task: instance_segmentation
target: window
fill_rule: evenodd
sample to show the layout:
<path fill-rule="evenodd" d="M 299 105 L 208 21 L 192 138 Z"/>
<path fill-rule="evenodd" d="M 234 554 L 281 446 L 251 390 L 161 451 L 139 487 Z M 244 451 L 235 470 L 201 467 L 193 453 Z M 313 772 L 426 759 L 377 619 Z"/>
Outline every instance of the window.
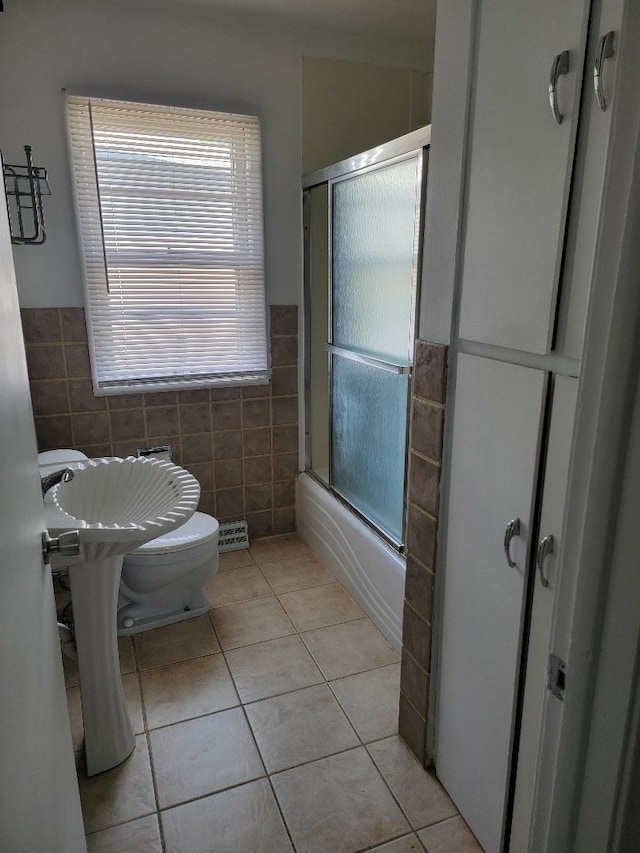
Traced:
<path fill-rule="evenodd" d="M 99 394 L 232 384 L 258 384 L 268 382 L 264 271 L 260 125 L 257 117 L 80 97 L 67 96 L 70 145 L 85 276 L 86 310 L 95 391 Z"/>

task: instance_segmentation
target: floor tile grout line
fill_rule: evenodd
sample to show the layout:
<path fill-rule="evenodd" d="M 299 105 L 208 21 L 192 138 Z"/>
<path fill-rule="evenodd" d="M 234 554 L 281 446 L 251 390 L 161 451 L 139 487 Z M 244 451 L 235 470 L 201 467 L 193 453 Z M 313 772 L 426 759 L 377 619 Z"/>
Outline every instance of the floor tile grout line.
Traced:
<path fill-rule="evenodd" d="M 461 815 L 458 811 L 456 814 L 437 820 L 432 823 L 421 826 L 415 829 L 414 832 L 418 832 L 438 826 L 443 824 L 463 817 Z"/>
<path fill-rule="evenodd" d="M 356 728 L 346 710 L 343 706 L 338 697 L 333 689 L 331 682 L 327 681 L 326 684 L 335 700 L 340 708 L 349 721 L 359 741 L 361 746 L 366 747 L 365 743 Z"/>
<path fill-rule="evenodd" d="M 393 791 L 390 783 L 385 776 L 367 747 L 365 745 L 365 749 L 369 758 L 383 781 L 391 796 L 396 803 L 412 832 L 417 832 L 407 812 L 403 807 L 398 798 Z M 398 735 L 391 737 L 400 737 Z"/>
<path fill-rule="evenodd" d="M 249 546 L 248 552 L 256 564 L 281 561 L 287 559 L 306 557 L 311 557 L 318 559 L 315 553 L 303 541 L 301 549 L 296 546 L 296 553 L 281 554 L 277 556 L 273 556 L 267 559 L 263 558 L 257 558 L 254 552 L 253 554 L 251 549 L 255 550 L 256 544 Z M 263 537 L 263 539 L 273 540 L 282 537 L 297 535 L 298 534 L 288 534 L 281 534 L 271 537 Z"/>
<path fill-rule="evenodd" d="M 252 563 L 227 569 L 218 569 L 222 572 L 227 571 L 233 571 L 239 568 L 244 568 L 248 566 L 255 566 L 259 570 L 261 575 L 272 590 L 274 595 L 278 596 L 290 592 L 300 591 L 302 589 L 308 589 L 334 582 L 341 583 L 335 576 L 317 557 L 305 544 L 305 551 L 285 557 L 280 557 L 270 560 L 264 560 L 259 563 L 255 559 L 251 553 L 251 549 L 249 547 L 249 555 L 252 559 Z M 297 558 L 311 558 L 317 561 L 319 564 L 334 580 L 317 584 L 313 584 L 308 587 L 302 587 L 291 590 L 287 590 L 282 593 L 278 593 L 262 569 L 262 565 L 270 563 L 296 559 Z M 292 534 L 284 534 L 284 536 L 289 536 Z"/>
<path fill-rule="evenodd" d="M 360 609 L 362 615 L 355 616 L 312 628 L 295 628 L 300 633 L 306 631 L 314 630 L 349 621 L 354 621 L 367 617 L 366 613 L 340 581 L 334 577 L 330 580 L 279 592 L 273 587 L 266 576 L 261 572 L 262 577 L 269 587 L 270 593 L 251 595 L 245 598 L 240 598 L 220 604 L 216 604 L 210 600 L 210 611 L 223 609 L 252 602 L 275 597 L 285 611 L 292 622 L 294 622 L 282 600 L 283 597 L 334 585 L 339 587 L 354 605 Z M 218 574 L 232 573 L 247 567 L 245 566 L 220 571 Z"/>
<path fill-rule="evenodd" d="M 218 649 L 218 650 L 196 655 L 189 657 L 157 664 L 152 666 L 144 667 L 139 670 L 141 674 L 152 672 L 159 669 L 176 665 L 204 659 L 221 653 L 223 649 Z"/>
<path fill-rule="evenodd" d="M 159 817 L 164 813 L 203 800 L 234 790 L 241 788 L 246 785 L 268 779 L 267 773 L 261 776 L 256 776 L 238 783 L 227 785 L 214 791 L 190 797 L 184 800 L 159 808 L 157 813 Z"/>
<path fill-rule="evenodd" d="M 295 688 L 291 690 L 286 690 L 281 693 L 278 693 L 258 699 L 253 699 L 246 702 L 241 702 L 244 706 L 252 705 L 271 700 L 283 696 L 291 695 L 318 686 L 323 683 L 330 687 L 332 694 L 335 695 L 331 687 L 332 681 L 341 680 L 343 679 L 341 678 L 330 681 L 323 677 L 323 681 L 313 684 Z M 347 713 L 338 700 L 340 706 L 345 714 Z M 376 738 L 375 741 L 383 739 L 389 735 L 386 735 L 382 738 Z M 356 675 L 365 674 L 357 672 L 353 674 Z M 372 670 L 368 670 L 365 672 L 371 672 L 376 671 L 373 669 Z M 345 676 L 343 678 L 348 678 L 352 676 Z M 388 666 L 392 666 L 395 664 L 387 665 Z"/>
<path fill-rule="evenodd" d="M 316 630 L 321 630 L 324 628 L 332 628 L 337 626 L 346 624 L 350 622 L 360 621 L 363 617 L 357 616 L 352 618 L 342 619 L 338 621 L 325 624 L 312 628 L 307 628 L 301 629 L 297 628 L 298 635 L 305 633 L 309 633 Z M 294 625 L 295 628 L 295 622 Z"/>
<path fill-rule="evenodd" d="M 371 753 L 369 747 L 386 740 L 397 738 L 404 744 L 398 733 L 378 740 L 363 744 L 371 760 L 375 766 L 390 792 L 412 829 L 412 832 L 417 834 L 419 830 L 430 828 L 445 821 L 453 818 L 459 816 L 459 811 L 454 815 L 434 821 L 420 826 L 414 827 L 414 826 L 407 812 L 403 807 L 391 788 L 391 786 L 382 770 L 378 765 L 374 757 Z M 411 758 L 416 761 L 417 766 L 421 768 L 425 773 L 429 774 L 426 768 L 422 767 L 413 756 Z M 433 775 L 438 782 L 437 777 L 434 772 Z"/>
<path fill-rule="evenodd" d="M 329 677 L 325 675 L 324 671 L 313 652 L 306 641 L 304 635 L 313 633 L 315 631 L 325 630 L 324 628 L 320 628 L 302 632 L 298 632 L 298 635 L 304 644 L 319 669 L 327 681 L 330 681 Z M 352 673 L 346 673 L 342 676 L 336 676 L 330 679 L 332 680 L 336 680 L 341 677 L 346 677 L 350 675 L 359 674 L 359 672 L 369 671 L 380 668 L 384 665 L 389 665 L 389 663 L 373 667 L 368 670 L 362 670 Z M 370 618 L 365 614 L 364 618 L 354 620 L 350 620 L 350 622 L 369 621 L 376 630 L 378 630 Z M 335 627 L 333 626 L 325 626 L 325 628 Z M 387 643 L 391 649 L 395 652 L 390 645 Z M 348 623 L 338 623 L 341 624 L 350 624 Z M 390 662 L 394 663 L 395 661 Z"/>
<path fill-rule="evenodd" d="M 300 770 L 300 769 L 327 759 L 333 758 L 362 748 L 362 744 L 356 744 L 351 746 L 336 750 L 325 755 L 321 755 L 315 758 L 310 759 L 297 764 L 267 773 L 268 777 L 273 777 L 286 774 L 294 770 Z"/>
<path fill-rule="evenodd" d="M 160 815 L 160 804 L 157 780 L 156 775 L 155 762 L 152 749 L 151 742 L 150 732 L 145 729 L 145 736 L 147 744 L 151 774 L 153 790 L 156 807 L 156 812 L 163 853 L 166 849 L 164 838 L 164 827 Z"/>
<path fill-rule="evenodd" d="M 269 775 L 266 779 L 275 802 L 276 806 L 292 848 L 293 853 L 296 853 L 297 849 L 293 837 L 292 833 L 288 824 L 282 807 L 273 783 L 271 776 Z"/>
<path fill-rule="evenodd" d="M 239 701 L 235 704 L 191 716 L 145 729 L 145 732 L 150 734 L 185 723 L 203 719 L 203 718 L 226 712 L 237 708 L 242 707 L 242 703 Z"/>
<path fill-rule="evenodd" d="M 159 824 L 159 811 L 156 810 L 132 817 L 125 820 L 117 821 L 117 822 L 93 831 L 85 833 L 85 838 L 87 838 L 95 836 L 102 832 L 104 832 L 133 823 L 136 821 L 146 818 L 152 817 L 156 817 Z M 162 853 L 165 853 L 164 848 Z"/>
<path fill-rule="evenodd" d="M 265 601 L 272 598 L 276 600 L 291 623 L 293 627 L 295 627 L 292 621 L 288 615 L 278 596 L 274 594 L 268 594 L 270 595 L 258 596 L 240 601 L 227 603 L 227 604 L 215 606 L 210 606 L 208 613 L 212 613 L 215 610 L 219 611 L 228 609 L 232 607 L 238 607 L 258 602 Z M 213 622 L 213 618 L 211 618 L 212 624 Z"/>
<path fill-rule="evenodd" d="M 303 586 L 297 587 L 279 592 L 274 588 L 269 580 L 263 575 L 264 580 L 269 586 L 270 592 L 258 595 L 253 595 L 248 597 L 226 602 L 223 604 L 215 604 L 210 601 L 211 608 L 222 608 L 251 601 L 259 600 L 272 597 L 280 598 L 287 595 L 338 584 L 344 589 L 346 593 L 351 599 L 355 601 L 342 584 L 338 580 L 334 579 L 317 583 L 313 583 Z M 247 568 L 247 566 L 244 566 L 235 568 L 219 571 L 216 576 L 227 574 L 232 574 L 242 568 Z M 260 568 L 256 565 L 255 568 Z"/>
<path fill-rule="evenodd" d="M 389 844 L 402 839 L 415 837 L 416 841 L 420 846 L 419 851 L 425 851 L 425 849 L 415 830 L 413 830 L 409 833 L 404 833 L 404 834 L 381 843 L 383 844 L 377 843 L 357 850 L 353 853 L 372 853 L 381 846 Z M 455 851 L 451 852 L 455 853 Z"/>
<path fill-rule="evenodd" d="M 294 630 L 293 632 L 273 637 L 267 640 L 263 640 L 246 643 L 236 646 L 229 646 L 224 650 L 229 651 L 233 651 L 239 648 L 245 648 L 249 646 L 259 645 L 262 642 L 268 642 L 272 639 L 278 639 L 295 634 L 299 636 L 312 632 L 347 624 L 351 622 L 363 621 L 368 618 L 371 621 L 367 615 L 343 619 L 311 628 L 299 629 L 293 621 L 282 605 L 285 614 L 291 623 Z M 258 599 L 252 599 L 252 601 L 260 601 L 265 600 L 269 597 Z M 228 607 L 234 605 L 224 605 Z M 243 604 L 249 602 L 240 602 Z"/>
<path fill-rule="evenodd" d="M 292 835 L 276 792 L 271 779 L 271 775 L 267 768 L 266 759 L 261 750 L 254 731 L 243 703 L 241 706 L 244 717 L 249 729 L 252 738 L 261 760 L 265 773 L 266 780 L 281 818 L 284 827 L 294 852 L 295 853 L 296 850 Z"/>

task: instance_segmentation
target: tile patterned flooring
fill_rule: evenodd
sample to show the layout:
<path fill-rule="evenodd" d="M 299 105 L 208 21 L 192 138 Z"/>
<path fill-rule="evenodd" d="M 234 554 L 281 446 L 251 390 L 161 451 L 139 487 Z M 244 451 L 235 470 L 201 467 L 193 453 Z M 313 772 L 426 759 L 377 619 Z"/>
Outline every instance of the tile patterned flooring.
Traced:
<path fill-rule="evenodd" d="M 207 589 L 212 606 L 208 615 L 120 640 L 121 666 L 126 697 L 136 735 L 136 749 L 127 761 L 110 771 L 88 779 L 83 767 L 81 707 L 75 663 L 65 659 L 68 699 L 89 853 L 352 853 L 375 850 L 379 853 L 479 853 L 481 849 L 436 778 L 422 769 L 397 735 L 400 660 L 361 609 L 295 534 L 254 541 L 250 549 L 221 555 L 220 570 Z"/>

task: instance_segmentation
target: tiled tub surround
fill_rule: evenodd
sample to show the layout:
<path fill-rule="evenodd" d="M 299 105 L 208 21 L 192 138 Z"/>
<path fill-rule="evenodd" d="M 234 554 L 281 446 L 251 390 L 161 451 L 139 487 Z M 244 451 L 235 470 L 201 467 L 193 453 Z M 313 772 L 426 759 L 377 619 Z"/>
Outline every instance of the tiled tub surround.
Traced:
<path fill-rule="evenodd" d="M 89 853 L 136 851 L 142 853 L 353 853 L 369 849 L 384 853 L 480 853 L 480 848 L 435 777 L 420 766 L 397 735 L 399 664 L 398 657 L 350 596 L 295 534 L 254 541 L 250 550 L 221 555 L 220 571 L 207 588 L 213 606 L 207 616 L 119 640 L 124 687 L 137 738 L 136 752 L 119 767 L 89 779 L 82 770 L 82 723 L 75 663 L 65 659 L 68 696 Z"/>
<path fill-rule="evenodd" d="M 420 762 L 424 762 L 427 713 L 427 702 L 430 666 L 432 589 L 434 576 L 438 517 L 438 499 L 442 452 L 442 443 L 446 381 L 447 347 L 417 340 L 415 350 L 409 464 L 409 481 L 407 539 L 407 567 L 406 571 L 400 692 L 399 729 L 401 735 Z"/>
<path fill-rule="evenodd" d="M 223 521 L 248 520 L 250 537 L 290 532 L 295 529 L 295 479 L 298 469 L 298 315 L 297 306 L 270 306 L 270 334 L 272 374 L 270 385 L 97 397 L 93 395 L 84 311 L 78 308 L 22 309 L 22 318 L 39 450 L 67 447 L 81 450 L 91 457 L 132 455 L 137 448 L 171 444 L 175 462 L 190 471 L 200 482 L 202 493 L 200 509 Z"/>

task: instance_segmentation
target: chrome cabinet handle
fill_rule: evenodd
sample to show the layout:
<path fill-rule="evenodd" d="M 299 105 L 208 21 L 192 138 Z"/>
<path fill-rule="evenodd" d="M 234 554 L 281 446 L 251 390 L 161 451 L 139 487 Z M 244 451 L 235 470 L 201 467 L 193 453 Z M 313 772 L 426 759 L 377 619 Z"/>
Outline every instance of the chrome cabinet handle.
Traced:
<path fill-rule="evenodd" d="M 541 583 L 545 588 L 549 586 L 549 579 L 545 576 L 544 569 L 544 563 L 547 556 L 553 553 L 554 549 L 554 539 L 553 535 L 548 535 L 541 540 L 538 547 L 536 559 L 536 563 L 539 570 Z"/>
<path fill-rule="evenodd" d="M 599 43 L 593 70 L 593 78 L 595 93 L 598 104 L 603 111 L 606 111 L 608 105 L 603 91 L 602 78 L 602 68 L 605 59 L 611 58 L 614 54 L 613 44 L 614 38 L 614 31 L 610 31 L 601 37 Z"/>
<path fill-rule="evenodd" d="M 563 116 L 558 107 L 557 96 L 557 82 L 559 77 L 568 73 L 569 69 L 569 51 L 564 51 L 556 56 L 553 61 L 551 69 L 548 89 L 549 93 L 549 100 L 552 113 L 557 123 L 562 124 Z"/>
<path fill-rule="evenodd" d="M 512 560 L 510 550 L 511 541 L 514 536 L 519 536 L 521 524 L 519 518 L 513 518 L 508 524 L 505 531 L 504 540 L 504 549 L 508 565 L 511 568 L 516 568 L 517 564 Z"/>

